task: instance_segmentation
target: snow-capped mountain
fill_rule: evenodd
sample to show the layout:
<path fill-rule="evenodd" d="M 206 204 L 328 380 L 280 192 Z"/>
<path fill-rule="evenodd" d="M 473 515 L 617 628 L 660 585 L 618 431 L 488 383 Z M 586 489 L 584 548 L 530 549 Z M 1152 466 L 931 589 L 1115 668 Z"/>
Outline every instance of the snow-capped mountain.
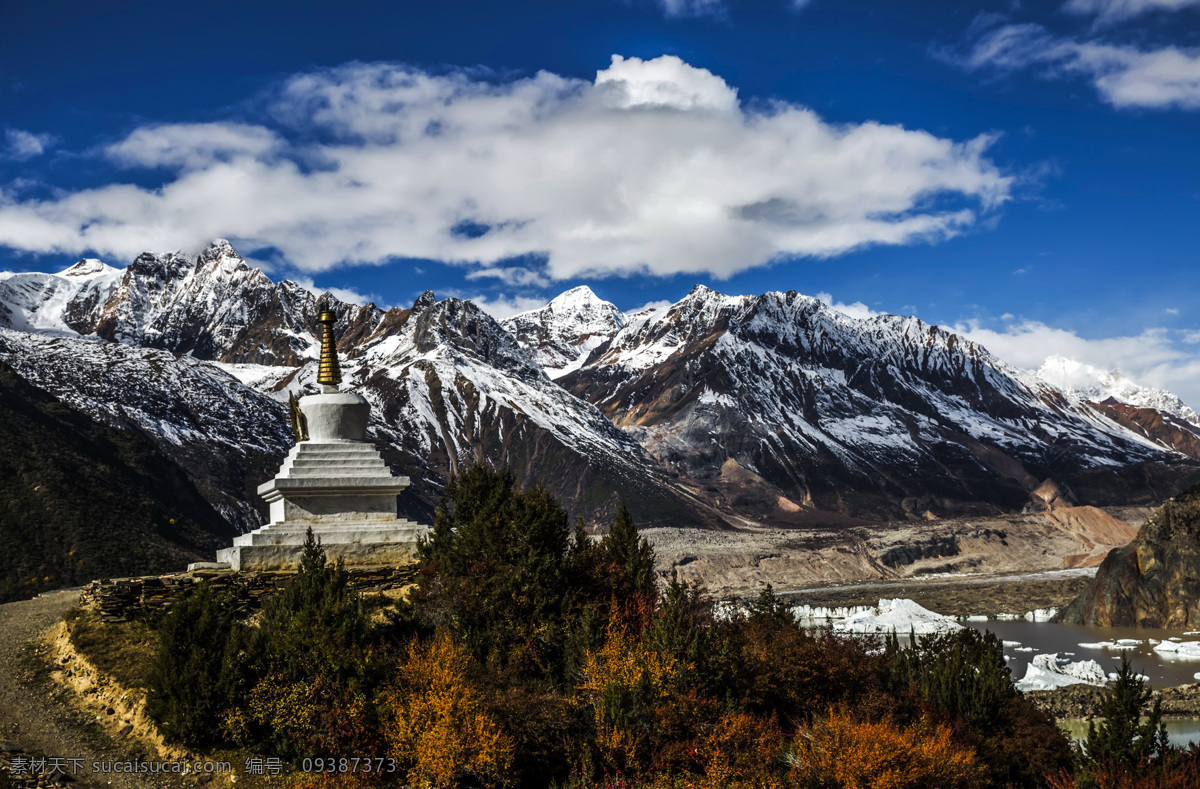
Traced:
<path fill-rule="evenodd" d="M 544 307 L 498 323 L 469 302 L 423 294 L 409 310 L 332 302 L 343 356 L 344 386 L 361 392 L 374 404 L 371 434 L 395 470 L 413 477 L 417 508 L 429 507 L 448 473 L 477 458 L 512 467 L 524 483 L 540 482 L 583 514 L 598 520 L 623 497 L 645 523 L 798 522 L 818 510 L 851 516 L 890 517 L 1019 509 L 1042 479 L 1180 458 L 1149 430 L 1087 404 L 1084 398 L 1003 364 L 981 347 L 915 319 L 886 315 L 857 320 L 796 292 L 730 297 L 699 286 L 677 304 L 626 315 L 585 288 L 571 289 Z M 0 356 L 30 381 L 104 422 L 139 428 L 179 458 L 214 503 L 243 529 L 254 525 L 255 485 L 270 476 L 290 441 L 283 405 L 289 391 L 315 391 L 317 295 L 292 282 L 273 282 L 220 240 L 197 256 L 146 253 L 122 270 L 88 259 L 58 274 L 0 273 Z"/>
<path fill-rule="evenodd" d="M 1039 379 L 1085 400 L 1097 403 L 1111 401 L 1139 408 L 1149 408 L 1181 419 L 1200 427 L 1200 414 L 1181 400 L 1177 395 L 1159 388 L 1141 386 L 1118 370 L 1108 371 L 1057 355 L 1049 356 L 1035 374 Z"/>
<path fill-rule="evenodd" d="M 253 504 L 253 485 L 271 476 L 271 460 L 290 444 L 282 407 L 288 391 L 315 391 L 317 296 L 292 282 L 275 283 L 242 260 L 227 242 L 218 242 L 197 256 L 143 254 L 125 270 L 106 270 L 93 276 L 104 284 L 86 291 L 64 274 L 8 274 L 3 281 L 10 324 L 25 331 L 6 331 L 0 353 L 25 377 L 95 417 L 135 426 L 186 453 L 212 447 L 221 464 L 231 464 L 241 471 L 215 485 L 224 496 Z M 373 404 L 372 434 L 396 470 L 414 477 L 414 487 L 430 504 L 442 479 L 462 464 L 480 458 L 511 467 L 524 482 L 540 482 L 570 503 L 586 499 L 579 511 L 595 518 L 614 508 L 622 494 L 646 521 L 704 520 L 684 492 L 674 490 L 646 451 L 591 406 L 558 387 L 498 323 L 472 303 L 425 294 L 409 309 L 381 310 L 332 300 L 343 357 L 344 385 L 364 394 Z M 224 450 L 243 445 L 254 452 L 253 462 L 241 462 Z"/>
<path fill-rule="evenodd" d="M 228 242 L 220 239 L 194 258 L 178 253 L 140 255 L 125 269 L 115 269 L 95 260 L 85 260 L 56 275 L 33 273 L 0 273 L 0 326 L 29 331 L 89 335 L 126 344 L 192 354 L 198 358 L 247 363 L 294 365 L 317 352 L 317 344 L 309 329 L 315 319 L 316 296 L 303 287 L 287 280 L 276 284 L 260 270 L 249 267 Z M 351 347 L 382 318 L 382 311 L 370 304 L 339 311 L 338 333 L 344 347 Z"/>
<path fill-rule="evenodd" d="M 260 525 L 252 495 L 256 485 L 272 474 L 292 441 L 285 406 L 239 383 L 235 378 L 211 364 L 181 354 L 57 334 L 32 333 L 0 328 L 0 360 L 8 363 L 22 378 L 101 423 L 118 428 L 138 430 L 189 472 L 200 491 L 226 519 L 243 531 Z"/>
<path fill-rule="evenodd" d="M 627 321 L 615 304 L 599 299 L 588 286 L 579 286 L 561 294 L 544 307 L 512 316 L 502 321 L 502 325 L 534 358 L 550 378 L 556 379 L 579 368 L 587 359 L 590 353 L 613 336 Z"/>
<path fill-rule="evenodd" d="M 765 482 L 759 506 L 788 510 L 804 505 L 856 514 L 949 513 L 974 505 L 1018 507 L 1038 480 L 1100 466 L 1120 466 L 1165 457 L 1163 446 L 1106 418 L 1080 400 L 1001 362 L 985 349 L 947 331 L 912 318 L 885 315 L 857 320 L 796 292 L 732 297 L 698 286 L 679 303 L 629 320 L 577 370 L 558 379 L 564 387 L 599 407 L 671 470 L 702 485 L 720 481 L 739 469 Z"/>

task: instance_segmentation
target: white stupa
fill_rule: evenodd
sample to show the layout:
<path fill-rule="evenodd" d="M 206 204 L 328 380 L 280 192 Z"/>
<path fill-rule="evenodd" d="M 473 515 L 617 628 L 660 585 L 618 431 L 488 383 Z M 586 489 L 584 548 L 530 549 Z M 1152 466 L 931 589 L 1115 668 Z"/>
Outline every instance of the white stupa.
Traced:
<path fill-rule="evenodd" d="M 413 561 L 418 539 L 429 531 L 428 527 L 397 517 L 397 495 L 409 485 L 409 478 L 392 475 L 376 449 L 365 439 L 371 405 L 360 394 L 339 392 L 340 375 L 333 335 L 334 313 L 323 306 L 318 319 L 322 326 L 322 349 L 318 378 L 324 392 L 293 401 L 293 425 L 298 439 L 274 479 L 258 487 L 258 493 L 270 506 L 270 523 L 235 539 L 232 547 L 217 551 L 217 560 L 235 569 L 288 569 L 299 565 L 308 529 L 319 539 L 329 561 L 341 558 L 347 567 L 394 566 Z"/>

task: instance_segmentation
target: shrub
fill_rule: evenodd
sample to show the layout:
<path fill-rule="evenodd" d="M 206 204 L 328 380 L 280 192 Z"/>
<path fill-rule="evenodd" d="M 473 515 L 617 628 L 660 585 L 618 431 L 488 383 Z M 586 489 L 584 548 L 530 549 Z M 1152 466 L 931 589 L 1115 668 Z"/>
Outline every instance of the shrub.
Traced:
<path fill-rule="evenodd" d="M 891 678 L 898 691 L 913 688 L 934 707 L 964 721 L 974 728 L 994 724 L 1008 701 L 1018 695 L 1011 681 L 1011 673 L 1005 662 L 1001 643 L 991 632 L 983 633 L 972 628 L 963 628 L 954 632 L 913 639 L 912 644 L 902 650 L 890 639 L 888 648 L 891 658 Z"/>
<path fill-rule="evenodd" d="M 258 680 L 248 695 L 248 716 L 225 718 L 229 730 L 241 729 L 242 737 L 264 739 L 279 755 L 290 756 L 375 753 L 378 747 L 375 714 L 368 697 L 378 674 L 368 640 L 369 620 L 363 602 L 340 563 L 331 565 L 309 530 L 299 572 L 282 590 L 266 601 L 252 651 Z"/>
<path fill-rule="evenodd" d="M 331 675 L 343 678 L 362 677 L 366 670 L 366 648 L 369 619 L 360 596 L 340 563 L 331 565 L 309 529 L 299 572 L 284 588 L 266 600 L 263 608 L 255 646 L 262 676 L 277 675 L 289 681 L 304 681 L 318 676 Z"/>
<path fill-rule="evenodd" d="M 914 639 L 910 647 L 900 648 L 894 636 L 888 639 L 887 652 L 890 657 L 890 680 L 895 693 L 915 692 L 927 707 L 965 724 L 964 738 L 975 746 L 980 761 L 986 765 L 995 784 L 1003 785 L 1034 786 L 1045 776 L 1061 770 L 1071 763 L 1070 742 L 1047 714 L 1037 709 L 1014 688 L 1009 670 L 1005 664 L 1001 642 L 991 633 L 965 628 L 955 632 Z"/>
<path fill-rule="evenodd" d="M 236 704 L 244 692 L 247 679 L 247 667 L 243 650 L 247 642 L 246 629 L 235 620 L 231 596 L 214 591 L 208 584 L 202 584 L 199 589 L 175 603 L 163 617 L 158 628 L 158 645 L 149 674 L 148 712 L 157 721 L 165 737 L 193 746 L 211 744 L 218 740 L 219 721 L 225 709 Z"/>
<path fill-rule="evenodd" d="M 924 718 L 909 726 L 899 726 L 889 719 L 874 722 L 856 719 L 845 707 L 835 707 L 824 720 L 800 732 L 795 739 L 788 777 L 796 787 L 819 789 L 970 789 L 984 785 L 985 773 L 972 751 L 955 743 L 949 728 Z"/>

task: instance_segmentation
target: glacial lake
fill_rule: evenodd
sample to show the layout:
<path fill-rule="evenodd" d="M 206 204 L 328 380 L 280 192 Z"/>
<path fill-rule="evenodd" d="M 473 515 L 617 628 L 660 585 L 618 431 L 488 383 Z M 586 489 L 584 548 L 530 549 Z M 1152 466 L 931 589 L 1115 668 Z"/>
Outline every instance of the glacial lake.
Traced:
<path fill-rule="evenodd" d="M 1107 673 L 1118 671 L 1122 654 L 1129 656 L 1133 669 L 1149 678 L 1148 685 L 1157 688 L 1188 684 L 1198 681 L 1193 677 L 1200 669 L 1200 660 L 1183 660 L 1155 652 L 1149 640 L 1162 641 L 1176 637 L 1188 641 L 1200 641 L 1200 634 L 1186 635 L 1184 631 L 1140 628 L 1107 628 L 1018 621 L 989 620 L 985 622 L 962 622 L 967 626 L 991 632 L 1004 641 L 1021 642 L 1019 647 L 1003 647 L 1006 661 L 1015 680 L 1022 679 L 1034 655 L 1054 652 L 1073 661 L 1096 660 Z M 1138 640 L 1142 642 L 1123 650 L 1086 648 L 1079 645 L 1085 643 L 1116 642 L 1120 639 Z"/>
<path fill-rule="evenodd" d="M 1169 743 L 1175 746 L 1184 747 L 1193 742 L 1200 742 L 1200 718 L 1168 718 L 1164 720 L 1167 730 Z M 1080 719 L 1062 719 L 1058 721 L 1059 727 L 1075 740 L 1084 740 L 1087 736 L 1089 721 Z"/>

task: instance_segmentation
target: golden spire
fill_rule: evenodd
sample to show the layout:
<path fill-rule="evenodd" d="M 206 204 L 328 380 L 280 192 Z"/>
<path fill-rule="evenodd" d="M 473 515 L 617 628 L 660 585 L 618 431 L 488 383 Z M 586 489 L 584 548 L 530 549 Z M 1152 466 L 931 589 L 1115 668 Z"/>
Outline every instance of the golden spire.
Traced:
<path fill-rule="evenodd" d="M 318 322 L 321 326 L 321 350 L 317 380 L 320 385 L 333 388 L 336 392 L 336 387 L 342 381 L 338 360 L 333 326 L 336 320 L 334 312 L 329 309 L 328 297 L 324 297 L 319 308 Z"/>

